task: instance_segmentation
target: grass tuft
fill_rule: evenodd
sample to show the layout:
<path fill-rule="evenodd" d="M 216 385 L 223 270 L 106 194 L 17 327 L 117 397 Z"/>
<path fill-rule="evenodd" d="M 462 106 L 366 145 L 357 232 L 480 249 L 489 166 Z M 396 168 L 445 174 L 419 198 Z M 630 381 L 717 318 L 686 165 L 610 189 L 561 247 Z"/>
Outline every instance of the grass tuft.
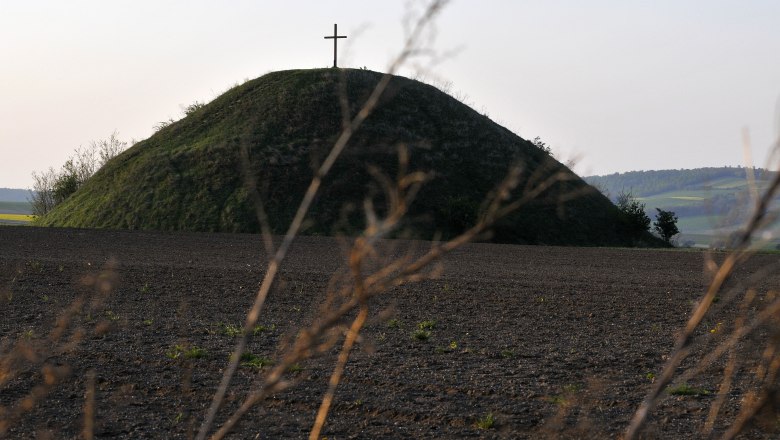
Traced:
<path fill-rule="evenodd" d="M 675 396 L 704 396 L 712 394 L 709 390 L 702 388 L 694 387 L 687 384 L 681 384 L 675 387 L 671 387 L 667 389 L 668 394 Z"/>

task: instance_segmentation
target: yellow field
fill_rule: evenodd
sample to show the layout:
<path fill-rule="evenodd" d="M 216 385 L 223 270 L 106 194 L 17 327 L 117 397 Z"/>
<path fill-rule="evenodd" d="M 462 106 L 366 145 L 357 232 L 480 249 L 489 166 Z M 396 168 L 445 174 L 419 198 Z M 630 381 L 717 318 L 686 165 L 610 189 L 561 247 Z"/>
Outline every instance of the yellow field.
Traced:
<path fill-rule="evenodd" d="M 25 222 L 29 222 L 34 219 L 34 215 L 18 214 L 12 214 L 0 213 L 0 221 L 6 221 Z"/>

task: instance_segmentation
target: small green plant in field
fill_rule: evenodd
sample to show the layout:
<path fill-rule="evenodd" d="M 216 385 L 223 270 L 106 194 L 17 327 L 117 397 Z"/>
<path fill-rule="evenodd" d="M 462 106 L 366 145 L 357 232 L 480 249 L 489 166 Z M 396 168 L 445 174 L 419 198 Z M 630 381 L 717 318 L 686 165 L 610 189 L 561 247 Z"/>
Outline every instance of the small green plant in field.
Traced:
<path fill-rule="evenodd" d="M 445 347 L 438 347 L 435 349 L 435 353 L 440 354 L 446 353 L 450 353 L 454 351 L 458 348 L 458 345 L 456 341 L 451 341 L 449 345 Z"/>
<path fill-rule="evenodd" d="M 563 387 L 563 393 L 561 394 L 550 396 L 545 399 L 549 402 L 555 405 L 562 406 L 567 406 L 569 403 L 569 397 L 574 394 L 580 391 L 584 387 L 580 384 L 568 384 Z"/>
<path fill-rule="evenodd" d="M 556 405 L 562 406 L 567 404 L 567 400 L 565 396 L 561 395 L 554 395 L 556 396 L 551 396 L 546 399 L 549 402 Z"/>
<path fill-rule="evenodd" d="M 304 370 L 304 369 L 301 365 L 296 363 L 296 364 L 291 365 L 287 370 L 289 373 L 298 373 Z"/>
<path fill-rule="evenodd" d="M 142 294 L 146 294 L 149 293 L 150 289 L 149 283 L 147 282 L 141 287 L 140 291 Z"/>
<path fill-rule="evenodd" d="M 153 323 L 153 319 L 149 318 L 144 320 L 143 319 L 143 324 L 147 326 L 151 326 Z"/>
<path fill-rule="evenodd" d="M 500 356 L 505 359 L 513 358 L 515 356 L 515 352 L 514 351 L 509 349 L 505 349 L 500 352 Z"/>
<path fill-rule="evenodd" d="M 22 334 L 22 338 L 25 339 L 30 340 L 34 338 L 35 336 L 35 334 L 33 330 L 31 329 L 26 331 Z"/>
<path fill-rule="evenodd" d="M 49 297 L 49 296 L 45 294 L 41 296 L 42 301 L 44 302 L 48 302 L 50 298 Z"/>
<path fill-rule="evenodd" d="M 195 346 L 188 347 L 183 345 L 177 344 L 170 350 L 166 354 L 167 357 L 171 359 L 177 359 L 181 358 L 188 359 L 198 359 L 206 357 L 207 353 L 205 349 Z"/>
<path fill-rule="evenodd" d="M 256 325 L 253 329 L 253 336 L 256 336 L 262 333 L 267 331 L 271 331 L 275 330 L 276 326 L 275 324 L 271 324 L 270 326 L 258 325 Z"/>
<path fill-rule="evenodd" d="M 206 357 L 207 353 L 205 349 L 198 347 L 193 346 L 184 352 L 184 357 L 187 359 L 198 359 Z"/>
<path fill-rule="evenodd" d="M 179 412 L 175 418 L 173 420 L 173 424 L 179 424 L 184 418 L 184 414 L 183 412 Z"/>
<path fill-rule="evenodd" d="M 258 370 L 273 363 L 270 359 L 252 354 L 252 353 L 247 352 L 242 354 L 240 360 L 241 361 L 240 366 L 246 367 Z"/>
<path fill-rule="evenodd" d="M 436 321 L 434 320 L 427 320 L 419 323 L 418 322 L 418 326 L 417 326 L 419 330 L 427 330 L 429 331 L 434 329 L 436 325 Z"/>
<path fill-rule="evenodd" d="M 167 352 L 166 351 L 166 356 L 170 359 L 179 359 L 182 355 L 182 354 L 186 349 L 185 347 L 177 344 L 171 349 Z"/>
<path fill-rule="evenodd" d="M 447 283 L 445 283 L 442 287 L 442 289 L 441 290 L 446 293 L 449 293 L 453 291 L 454 289 Z"/>
<path fill-rule="evenodd" d="M 109 320 L 113 322 L 115 322 L 119 320 L 120 318 L 120 316 L 116 314 L 111 310 L 106 310 L 104 313 L 105 317 Z"/>
<path fill-rule="evenodd" d="M 58 266 L 58 270 L 61 274 L 64 270 L 64 264 L 63 266 L 62 264 Z"/>
<path fill-rule="evenodd" d="M 241 335 L 243 331 L 242 327 L 234 324 L 220 324 L 223 334 L 230 337 L 236 337 Z"/>
<path fill-rule="evenodd" d="M 402 326 L 402 324 L 400 320 L 395 318 L 388 320 L 387 327 L 390 328 L 401 328 Z"/>
<path fill-rule="evenodd" d="M 721 328 L 723 324 L 722 322 L 718 322 L 713 328 L 708 331 L 713 334 L 720 332 Z"/>
<path fill-rule="evenodd" d="M 42 272 L 43 268 L 42 269 L 42 265 L 39 261 L 35 260 L 31 260 L 28 264 L 30 266 L 31 270 L 38 272 Z"/>
<path fill-rule="evenodd" d="M 712 393 L 708 390 L 702 388 L 694 387 L 687 384 L 682 384 L 675 387 L 670 387 L 667 391 L 670 395 L 679 396 L 706 396 Z"/>
<path fill-rule="evenodd" d="M 489 413 L 477 420 L 475 427 L 482 430 L 488 430 L 493 428 L 495 424 L 495 418 L 492 413 Z"/>
<path fill-rule="evenodd" d="M 652 383 L 654 382 L 656 377 L 654 373 L 653 372 L 649 372 L 645 375 L 646 379 L 647 379 Z"/>
<path fill-rule="evenodd" d="M 423 341 L 428 340 L 431 336 L 431 332 L 426 330 L 420 329 L 416 329 L 412 334 L 412 338 L 416 340 Z"/>

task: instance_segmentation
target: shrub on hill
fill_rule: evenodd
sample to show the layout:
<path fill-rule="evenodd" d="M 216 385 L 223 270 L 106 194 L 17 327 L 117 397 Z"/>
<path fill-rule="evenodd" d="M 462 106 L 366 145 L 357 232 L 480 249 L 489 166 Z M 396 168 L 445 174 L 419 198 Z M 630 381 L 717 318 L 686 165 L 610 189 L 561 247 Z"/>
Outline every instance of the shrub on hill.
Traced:
<path fill-rule="evenodd" d="M 624 224 L 632 236 L 636 239 L 640 239 L 649 229 L 651 221 L 645 211 L 645 204 L 636 200 L 632 193 L 621 192 L 618 196 L 616 204 L 621 214 L 621 218 Z"/>
<path fill-rule="evenodd" d="M 127 142 L 120 141 L 116 131 L 107 139 L 91 142 L 87 148 L 80 147 L 75 150 L 73 155 L 63 164 L 60 170 L 56 170 L 52 167 L 43 172 L 33 172 L 33 189 L 30 193 L 30 201 L 34 215 L 43 216 L 70 197 L 100 168 L 127 148 Z"/>

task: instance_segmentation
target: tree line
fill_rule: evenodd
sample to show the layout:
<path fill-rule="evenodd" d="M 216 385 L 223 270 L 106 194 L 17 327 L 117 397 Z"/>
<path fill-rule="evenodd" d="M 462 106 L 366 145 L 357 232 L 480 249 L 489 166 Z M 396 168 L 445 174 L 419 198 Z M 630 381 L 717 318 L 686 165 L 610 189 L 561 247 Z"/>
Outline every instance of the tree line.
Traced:
<path fill-rule="evenodd" d="M 712 167 L 707 168 L 668 170 L 635 171 L 598 176 L 591 176 L 584 178 L 586 182 L 598 188 L 608 196 L 618 194 L 622 191 L 630 191 L 635 197 L 646 197 L 670 191 L 686 189 L 686 190 L 699 189 L 704 190 L 711 189 L 710 182 L 725 178 L 738 178 L 745 179 L 747 170 L 743 167 Z M 774 172 L 755 167 L 754 171 L 757 178 L 770 179 L 774 176 Z"/>

